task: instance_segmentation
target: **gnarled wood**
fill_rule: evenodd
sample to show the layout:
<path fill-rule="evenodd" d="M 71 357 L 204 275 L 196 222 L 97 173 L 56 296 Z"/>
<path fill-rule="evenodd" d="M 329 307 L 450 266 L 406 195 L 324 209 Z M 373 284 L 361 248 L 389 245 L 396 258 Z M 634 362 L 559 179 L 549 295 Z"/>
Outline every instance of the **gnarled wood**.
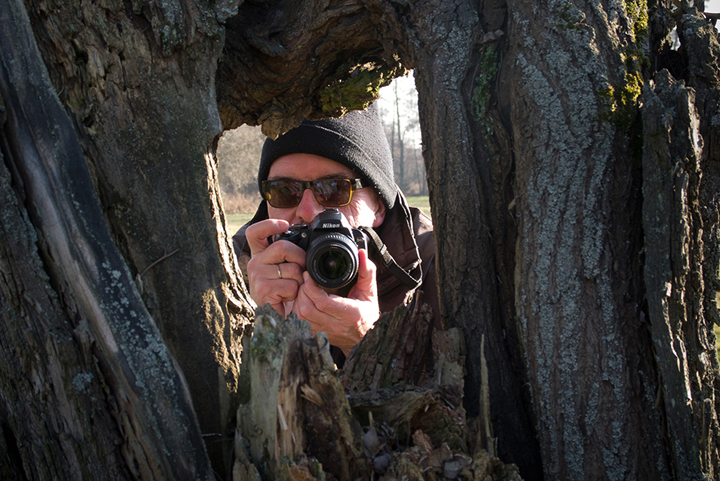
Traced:
<path fill-rule="evenodd" d="M 7 130 L 22 107 L 4 105 L 3 181 L 13 188 L 6 207 L 2 252 L 2 308 L 8 359 L 20 359 L 16 377 L 2 373 L 2 417 L 29 412 L 28 421 L 0 424 L 6 449 L 0 473 L 20 473 L 45 456 L 58 472 L 85 464 L 90 477 L 131 473 L 134 459 L 149 459 L 141 445 L 127 442 L 125 451 L 111 448 L 124 433 L 113 432 L 98 448 L 76 444 L 117 423 L 113 417 L 137 400 L 111 395 L 122 380 L 106 379 L 104 392 L 99 373 L 112 372 L 105 362 L 131 365 L 135 360 L 101 348 L 102 336 L 88 334 L 82 322 L 125 302 L 135 280 L 141 297 L 137 307 L 148 311 L 186 377 L 200 425 L 219 471 L 229 468 L 227 426 L 241 388 L 240 338 L 253 313 L 234 264 L 216 186 L 212 145 L 223 124 L 262 123 L 273 136 L 295 124 L 305 115 L 337 114 L 364 105 L 387 76 L 415 67 L 431 202 L 435 221 L 441 315 L 449 326 L 461 328 L 468 347 L 464 403 L 470 418 L 482 413 L 493 421 L 484 438 L 496 437 L 500 458 L 517 462 L 526 478 L 666 478 L 717 474 L 717 367 L 711 323 L 718 320 L 718 127 L 718 34 L 689 1 L 555 2 L 442 0 L 246 1 L 239 7 L 235 1 L 74 2 L 26 0 L 33 30 L 52 82 L 81 146 L 105 220 L 76 224 L 97 241 L 106 227 L 122 258 L 109 253 L 110 279 L 100 262 L 90 278 L 109 283 L 112 293 L 99 292 L 81 269 L 61 263 L 60 244 L 47 243 L 45 230 L 65 225 L 65 211 L 55 219 L 36 215 L 32 165 L 17 166 L 24 143 Z M 641 158 L 640 87 L 665 67 L 694 92 L 699 125 L 689 130 L 703 137 L 697 164 L 672 174 L 688 178 L 673 195 L 687 194 L 681 230 L 672 230 L 671 249 L 659 250 L 643 227 L 645 170 Z M 95 415 L 61 424 L 52 397 L 84 388 L 109 400 Z M 666 317 L 658 286 L 648 281 L 655 265 L 676 268 L 671 306 Z M 37 420 L 61 441 L 30 448 L 21 441 Z M 68 215 L 96 204 L 90 188 L 66 204 Z M 52 331 L 41 336 L 17 327 L 17 319 Z M 676 23 L 683 48 L 672 51 L 667 36 Z M 121 426 L 148 427 L 139 415 L 119 418 Z M 683 152 L 680 135 L 669 136 L 669 151 Z M 32 359 L 19 346 L 24 342 L 43 351 Z M 85 167 L 77 161 L 70 176 L 86 179 Z M 54 135 L 56 124 L 37 122 L 34 127 Z M 183 380 L 162 377 L 169 392 Z M 675 410 L 671 401 L 684 398 L 691 404 Z M 64 295 L 77 285 L 88 297 Z M 55 323 L 58 312 L 72 327 Z M 666 361 L 686 360 L 679 368 Z M 411 462 L 404 473 L 417 473 Z"/>
<path fill-rule="evenodd" d="M 347 388 L 350 394 L 389 387 L 401 381 L 420 386 L 432 385 L 435 379 L 434 364 L 437 355 L 444 355 L 434 351 L 432 342 L 435 332 L 432 327 L 433 317 L 431 306 L 422 303 L 421 292 L 412 312 L 402 307 L 396 309 L 391 313 L 384 313 L 372 329 L 350 354 L 341 372 L 341 381 Z M 462 384 L 462 377 L 446 381 L 446 385 L 458 381 Z M 462 346 L 462 334 L 455 332 L 459 339 Z M 454 355 L 449 350 L 445 355 Z M 462 358 L 460 366 L 465 365 Z"/>
<path fill-rule="evenodd" d="M 217 185 L 216 160 L 211 152 L 214 139 L 221 131 L 214 90 L 214 75 L 223 44 L 222 21 L 237 11 L 235 0 L 210 2 L 187 0 L 152 2 L 72 2 L 27 0 L 33 27 L 52 81 L 74 121 L 112 239 L 123 256 L 149 312 L 186 377 L 204 438 L 216 471 L 222 473 L 230 466 L 232 418 L 235 411 L 240 369 L 240 342 L 244 326 L 252 316 L 252 308 L 238 274 L 230 240 L 226 236 L 224 215 Z"/>
<path fill-rule="evenodd" d="M 5 439 L 14 439 L 23 464 L 13 468 L 34 479 L 75 479 L 85 476 L 155 479 L 211 479 L 210 468 L 185 381 L 143 303 L 125 263 L 109 235 L 75 132 L 53 89 L 34 40 L 23 4 L 13 0 L 0 5 L 0 43 L 0 92 L 6 116 L 1 134 L 5 162 L 18 174 L 11 189 L 7 168 L 2 168 L 3 197 L 2 278 L 16 282 L 2 282 L 3 330 L 2 357 L 9 361 L 4 368 L 2 421 Z M 106 403 L 106 408 L 97 410 L 99 426 L 93 427 L 93 403 Z M 11 197 L 16 192 L 24 199 L 27 210 Z M 26 409 L 25 400 L 34 399 L 32 409 Z M 26 350 L 32 346 L 38 350 L 34 356 Z M 121 444 L 120 454 L 114 448 L 113 443 Z M 32 383 L 24 381 L 31 372 Z"/>
<path fill-rule="evenodd" d="M 645 282 L 647 287 L 648 305 L 656 356 L 662 379 L 662 399 L 666 410 L 672 410 L 672 414 L 665 413 L 673 463 L 679 473 L 715 472 L 717 456 L 711 451 L 701 458 L 697 440 L 705 437 L 706 442 L 716 443 L 713 433 L 717 431 L 717 420 L 702 413 L 718 401 L 689 381 L 699 368 L 702 373 L 714 367 L 710 355 L 714 358 L 715 348 L 703 332 L 708 330 L 703 314 L 701 299 L 687 303 L 692 297 L 688 290 L 694 288 L 702 277 L 702 249 L 697 218 L 689 214 L 697 209 L 701 173 L 699 168 L 703 147 L 695 104 L 694 91 L 675 81 L 667 71 L 661 71 L 645 90 L 643 167 L 645 172 L 643 189 L 644 199 L 643 219 L 646 236 Z M 689 361 L 687 343 L 697 336 L 694 346 L 703 352 L 698 363 Z M 694 414 L 694 405 L 702 408 Z"/>
<path fill-rule="evenodd" d="M 318 460 L 322 470 L 339 480 L 352 480 L 366 471 L 362 469 L 367 463 L 360 461 L 360 426 L 351 416 L 344 390 L 338 381 L 326 336 L 310 334 L 310 324 L 291 315 L 289 319 L 284 319 L 268 306 L 257 309 L 252 338 L 246 341 L 247 370 L 250 382 L 248 402 L 241 404 L 238 410 L 237 450 L 246 442 L 250 460 L 268 480 L 281 478 L 283 470 L 300 469 L 300 463 L 292 463 L 297 458 L 306 455 Z M 245 454 L 241 452 L 238 456 L 236 472 L 248 465 Z"/>
<path fill-rule="evenodd" d="M 378 98 L 378 89 L 406 71 L 396 50 L 401 47 L 383 33 L 388 24 L 375 22 L 371 12 L 383 9 L 380 5 L 370 7 L 358 1 L 306 2 L 282 1 L 269 8 L 265 2 L 252 0 L 243 2 L 238 15 L 227 22 L 225 54 L 219 66 L 217 75 L 218 107 L 224 128 L 229 129 L 244 124 L 261 125 L 265 134 L 273 138 L 297 125 L 305 118 L 315 119 L 343 116 L 347 111 L 362 109 Z"/>
<path fill-rule="evenodd" d="M 439 474 L 454 480 L 462 472 L 465 479 L 520 480 L 515 466 L 507 466 L 487 453 L 481 446 L 469 447 L 471 434 L 462 405 L 464 353 L 462 335 L 458 329 L 433 332 L 431 346 L 427 333 L 433 315 L 425 304 L 410 312 L 403 306 L 381 317 L 365 339 L 353 349 L 346 363 L 351 372 L 335 372 L 325 336 L 311 335 L 309 324 L 294 317 L 283 319 L 267 305 L 257 310 L 252 338 L 246 338 L 247 371 L 250 378 L 249 397 L 239 408 L 234 479 L 313 479 L 326 475 L 339 479 L 368 479 L 371 471 L 388 481 L 412 474 L 413 479 L 435 479 Z M 389 368 L 382 374 L 380 362 L 370 362 L 367 369 L 361 369 L 362 361 L 381 357 Z M 410 360 L 419 355 L 425 364 L 411 368 Z M 402 350 L 403 339 L 407 339 L 418 349 Z M 339 379 L 348 383 L 349 403 Z M 360 425 L 367 426 L 361 436 Z"/>

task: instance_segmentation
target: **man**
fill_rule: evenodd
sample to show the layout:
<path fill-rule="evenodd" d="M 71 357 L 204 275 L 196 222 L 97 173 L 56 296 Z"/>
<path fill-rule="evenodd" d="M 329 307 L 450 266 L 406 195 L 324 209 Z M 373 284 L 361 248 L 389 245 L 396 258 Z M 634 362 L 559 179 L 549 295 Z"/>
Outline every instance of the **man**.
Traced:
<path fill-rule="evenodd" d="M 392 157 L 375 105 L 366 110 L 351 112 L 341 119 L 306 121 L 274 141 L 268 139 L 263 148 L 258 177 L 260 189 L 264 199 L 253 219 L 234 236 L 235 251 L 249 286 L 250 294 L 258 305 L 269 303 L 284 317 L 293 312 L 310 323 L 314 332 L 327 332 L 329 341 L 346 355 L 374 324 L 382 312 L 411 301 L 418 284 L 422 284 L 425 300 L 433 307 L 438 325 L 437 295 L 434 265 L 434 243 L 431 221 L 419 209 L 409 208 L 405 198 L 394 181 Z M 326 208 L 337 208 L 346 216 L 352 227 L 371 227 L 390 253 L 383 258 L 378 247 L 360 251 L 357 281 L 346 297 L 329 294 L 322 290 L 306 271 L 305 251 L 289 241 L 268 242 L 268 238 L 287 231 L 292 224 L 309 224 Z"/>

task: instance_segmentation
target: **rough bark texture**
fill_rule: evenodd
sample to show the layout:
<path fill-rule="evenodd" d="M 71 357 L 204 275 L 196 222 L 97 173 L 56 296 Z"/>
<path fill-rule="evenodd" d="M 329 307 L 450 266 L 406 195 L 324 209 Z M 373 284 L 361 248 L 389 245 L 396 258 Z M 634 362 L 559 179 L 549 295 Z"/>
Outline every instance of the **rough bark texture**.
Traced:
<path fill-rule="evenodd" d="M 77 479 L 83 477 L 106 479 L 152 479 L 211 478 L 211 472 L 185 381 L 141 299 L 127 266 L 109 235 L 75 132 L 53 89 L 33 37 L 26 11 L 20 2 L 10 1 L 0 7 L 2 55 L 0 62 L 0 92 L 3 106 L 2 139 L 2 252 L 2 354 L 3 360 L 1 424 L 7 453 L 3 469 L 31 479 Z"/>
<path fill-rule="evenodd" d="M 466 353 L 464 339 L 459 329 L 432 330 L 432 315 L 430 306 L 422 303 L 421 297 L 411 312 L 401 306 L 391 313 L 385 313 L 363 340 L 350 354 L 339 376 L 340 381 L 350 396 L 350 404 L 356 417 L 365 425 L 384 423 L 392 428 L 398 439 L 408 444 L 414 432 L 421 430 L 436 447 L 445 443 L 454 450 L 466 453 L 473 452 L 467 446 L 469 437 L 462 400 L 463 394 Z"/>
<path fill-rule="evenodd" d="M 250 381 L 246 398 L 239 407 L 233 479 L 284 479 L 295 480 L 328 478 L 342 480 L 371 479 L 374 475 L 385 481 L 408 479 L 433 480 L 442 475 L 448 479 L 489 480 L 519 480 L 517 466 L 504 464 L 484 449 L 484 444 L 477 442 L 465 418 L 462 400 L 464 345 L 459 329 L 435 332 L 428 337 L 429 306 L 425 305 L 411 312 L 401 306 L 381 317 L 371 333 L 350 352 L 347 371 L 335 371 L 325 335 L 311 335 L 309 323 L 294 318 L 283 319 L 267 305 L 257 310 L 251 339 L 247 337 L 244 352 Z M 427 349 L 403 349 L 405 337 L 417 346 L 426 345 Z M 424 361 L 410 368 L 416 356 L 426 354 Z"/>
<path fill-rule="evenodd" d="M 381 388 L 388 388 L 403 380 L 418 386 L 428 385 L 436 380 L 441 381 L 443 372 L 428 372 L 428 367 L 433 366 L 442 352 L 433 352 L 435 331 L 432 327 L 433 315 L 428 305 L 419 300 L 414 310 L 398 309 L 391 313 L 382 314 L 390 319 L 378 323 L 355 348 L 357 352 L 352 353 L 343 367 L 341 380 L 351 394 Z M 454 333 L 460 338 L 458 342 L 464 350 L 464 342 L 460 333 Z M 458 364 L 464 367 L 464 358 Z M 462 352 L 454 348 L 451 352 Z M 451 376 L 454 380 L 459 376 Z"/>
<path fill-rule="evenodd" d="M 652 328 L 653 339 L 657 346 L 672 346 L 672 349 L 656 349 L 657 362 L 661 374 L 663 400 L 666 407 L 672 409 L 674 415 L 668 416 L 671 455 L 679 473 L 701 473 L 700 457 L 696 440 L 700 438 L 699 428 L 710 433 L 710 426 L 701 426 L 706 422 L 717 422 L 711 418 L 699 417 L 700 424 L 687 422 L 693 418 L 693 396 L 690 373 L 698 369 L 688 356 L 690 347 L 701 348 L 705 358 L 715 347 L 708 342 L 699 299 L 687 306 L 684 300 L 686 291 L 700 280 L 701 274 L 697 233 L 690 214 L 692 205 L 697 202 L 699 178 L 699 158 L 702 154 L 702 141 L 698 131 L 698 120 L 694 105 L 694 91 L 674 82 L 667 71 L 661 71 L 646 89 L 643 113 L 645 144 L 643 159 L 644 228 L 646 233 L 646 261 L 645 265 L 648 307 Z M 707 396 L 702 396 L 699 400 L 701 407 Z M 714 395 L 707 399 L 713 404 Z M 714 468 L 717 460 L 708 467 Z"/>
<path fill-rule="evenodd" d="M 327 337 L 311 334 L 309 323 L 292 317 L 286 321 L 267 305 L 257 311 L 252 340 L 247 343 L 248 370 L 250 381 L 248 402 L 240 405 L 238 412 L 238 437 L 248 445 L 249 458 L 264 476 L 273 479 L 279 477 L 285 463 L 293 461 L 296 456 L 305 454 L 319 460 L 324 471 L 331 474 L 335 479 L 348 481 L 362 475 L 368 476 L 367 467 L 358 466 L 362 450 L 360 440 L 360 425 L 352 418 L 343 387 L 337 380 Z"/>
<path fill-rule="evenodd" d="M 89 2 L 75 3 L 29 0 L 28 5 L 43 55 L 58 94 L 78 123 L 78 131 L 112 237 L 125 258 L 147 308 L 188 381 L 199 421 L 216 468 L 230 463 L 231 417 L 234 413 L 239 371 L 239 341 L 243 322 L 253 315 L 237 279 L 231 245 L 225 235 L 224 216 L 220 203 L 212 142 L 221 129 L 215 104 L 214 75 L 224 38 L 220 23 L 237 9 L 233 1 L 212 3 L 188 1 L 152 2 Z"/>
<path fill-rule="evenodd" d="M 500 2 L 478 6 L 471 2 L 428 2 L 425 9 L 413 10 L 414 32 L 417 43 L 413 54 L 423 137 L 423 143 L 437 244 L 438 283 L 441 288 L 441 314 L 449 324 L 463 329 L 468 349 L 468 379 L 464 393 L 469 416 L 479 415 L 482 379 L 481 341 L 485 340 L 485 356 L 489 366 L 490 413 L 501 459 L 518 464 L 524 476 L 530 479 L 541 474 L 539 452 L 527 402 L 523 398 L 524 372 L 513 341 L 515 328 L 510 313 L 503 311 L 502 301 L 508 302 L 510 293 L 500 288 L 513 289 L 508 275 L 512 267 L 497 259 L 495 251 L 500 243 L 505 250 L 513 245 L 512 232 L 498 230 L 497 239 L 492 224 L 502 222 L 510 200 L 501 169 L 511 169 L 507 162 L 512 158 L 507 149 L 498 154 L 496 164 L 471 141 L 477 136 L 473 121 L 474 83 L 476 76 L 484 75 L 488 84 L 483 87 L 491 90 L 493 74 L 483 62 L 485 51 L 481 49 L 487 33 L 500 30 L 505 24 L 505 4 Z M 461 205 L 474 205 L 473 209 L 457 209 Z M 486 48 L 495 49 L 495 42 L 491 41 Z M 490 193 L 496 193 L 501 198 L 493 199 Z M 500 207 L 500 213 L 493 213 L 493 208 Z"/>
<path fill-rule="evenodd" d="M 371 13 L 382 7 L 379 3 L 369 6 L 353 1 L 328 2 L 281 0 L 270 1 L 252 0 L 242 3 L 238 16 L 228 20 L 226 48 L 217 75 L 218 105 L 224 128 L 234 128 L 242 124 L 261 125 L 265 134 L 273 138 L 297 125 L 305 118 L 316 119 L 342 115 L 351 110 L 363 109 L 377 98 L 379 88 L 388 84 L 393 78 L 406 72 L 399 60 L 399 45 L 381 32 L 386 24 L 374 22 Z"/>
<path fill-rule="evenodd" d="M 718 438 L 717 399 L 718 367 L 713 326 L 718 320 L 717 288 L 718 270 L 718 152 L 716 142 L 718 131 L 716 115 L 718 103 L 717 55 L 720 51 L 715 30 L 693 9 L 687 9 L 679 19 L 678 29 L 683 44 L 688 46 L 687 71 L 678 73 L 686 79 L 677 81 L 667 69 L 657 73 L 644 90 L 643 208 L 646 237 L 645 268 L 648 308 L 661 382 L 670 456 L 676 476 L 700 477 L 700 472 L 716 478 L 718 471 Z"/>
<path fill-rule="evenodd" d="M 532 5 L 512 2 L 510 33 L 510 54 L 505 73 L 511 82 L 510 105 L 516 176 L 514 184 L 518 229 L 515 262 L 515 307 L 528 369 L 545 476 L 550 479 L 660 479 L 667 474 L 659 412 L 654 407 L 657 388 L 650 341 L 642 322 L 642 270 L 638 259 L 642 246 L 637 185 L 638 165 L 631 155 L 630 135 L 636 108 L 630 99 L 622 106 L 614 92 L 630 90 L 640 67 L 639 60 L 630 55 L 635 46 L 631 21 L 620 5 L 591 3 Z"/>
<path fill-rule="evenodd" d="M 718 364 L 715 347 L 716 343 L 713 326 L 720 325 L 720 146 L 720 119 L 717 115 L 720 106 L 719 69 L 720 46 L 716 30 L 694 9 L 685 7 L 678 26 L 680 37 L 687 50 L 689 68 L 686 82 L 695 92 L 694 108 L 697 112 L 697 123 L 693 128 L 703 139 L 697 170 L 688 169 L 692 176 L 690 184 L 692 190 L 687 205 L 690 231 L 688 235 L 691 248 L 689 263 L 690 269 L 684 299 L 684 308 L 687 312 L 687 322 L 683 328 L 687 334 L 675 338 L 686 342 L 689 355 L 689 374 L 693 403 L 693 428 L 698 444 L 702 471 L 717 478 L 720 467 L 718 414 L 720 410 Z M 692 158 L 693 151 L 687 148 L 684 157 Z M 688 146 L 688 140 L 684 140 L 680 145 Z"/>
<path fill-rule="evenodd" d="M 252 311 L 234 265 L 218 195 L 212 144 L 221 127 L 259 123 L 273 137 L 308 117 L 335 115 L 365 105 L 391 76 L 415 67 L 424 149 L 436 235 L 441 314 L 450 327 L 461 328 L 468 348 L 464 406 L 470 419 L 482 413 L 485 447 L 496 439 L 500 459 L 517 463 L 526 479 L 699 479 L 718 475 L 717 365 L 712 324 L 718 322 L 719 258 L 718 48 L 716 31 L 689 2 L 615 0 L 566 2 L 437 0 L 395 1 L 372 0 L 203 2 L 186 0 L 142 2 L 26 0 L 33 30 L 56 93 L 70 119 L 69 138 L 78 137 L 106 222 L 80 224 L 96 241 L 105 227 L 123 258 L 108 272 L 102 261 L 74 263 L 47 234 L 63 224 L 38 213 L 45 197 L 60 205 L 62 191 L 39 197 L 32 188 L 43 175 L 15 153 L 26 143 L 8 130 L 24 106 L 11 105 L 4 87 L 3 182 L 12 187 L 3 206 L 2 281 L 3 357 L 20 360 L 15 377 L 2 373 L 0 473 L 16 475 L 44 456 L 55 464 L 41 479 L 85 467 L 88 476 L 122 477 L 133 470 L 145 449 L 126 428 L 144 426 L 139 398 L 119 394 L 122 379 L 108 375 L 132 365 L 136 356 L 105 348 L 108 336 L 128 335 L 92 322 L 131 296 L 154 347 L 152 319 L 185 374 L 202 432 L 221 441 L 208 444 L 216 470 L 229 468 L 228 428 L 240 387 L 240 337 Z M 34 36 L 8 34 L 23 6 L 3 7 L 3 48 Z M 58 129 L 33 117 L 33 127 L 58 140 L 36 151 L 42 160 L 65 145 Z M 56 422 L 53 396 L 64 397 L 62 387 L 82 393 L 68 397 L 78 407 L 58 413 L 78 421 Z M 182 398 L 182 379 L 174 375 L 169 354 L 162 386 Z M 398 459 L 388 470 L 398 476 L 416 474 L 416 462 Z M 79 408 L 102 394 L 107 406 L 91 416 Z M 76 440 L 93 438 L 107 426 L 108 441 L 92 447 Z M 96 201 L 86 186 L 76 201 L 82 210 Z M 677 23 L 682 48 L 670 50 L 668 34 Z M 74 268 L 95 274 L 89 288 L 71 289 L 85 278 Z M 39 432 L 48 443 L 23 444 L 27 432 Z M 72 248 L 85 246 L 83 232 L 75 229 Z M 15 84 L 40 85 L 33 74 Z M 440 445 L 422 452 L 446 456 Z M 19 319 L 36 330 L 18 329 Z M 94 251 L 80 248 L 83 260 Z"/>

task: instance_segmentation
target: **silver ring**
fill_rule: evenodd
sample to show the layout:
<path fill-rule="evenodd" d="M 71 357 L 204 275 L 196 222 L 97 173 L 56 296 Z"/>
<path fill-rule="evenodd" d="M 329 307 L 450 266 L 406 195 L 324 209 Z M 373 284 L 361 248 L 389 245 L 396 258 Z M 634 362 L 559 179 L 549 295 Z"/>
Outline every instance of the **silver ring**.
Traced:
<path fill-rule="evenodd" d="M 283 278 L 279 263 L 278 265 L 277 263 L 276 266 L 279 279 L 281 279 Z"/>

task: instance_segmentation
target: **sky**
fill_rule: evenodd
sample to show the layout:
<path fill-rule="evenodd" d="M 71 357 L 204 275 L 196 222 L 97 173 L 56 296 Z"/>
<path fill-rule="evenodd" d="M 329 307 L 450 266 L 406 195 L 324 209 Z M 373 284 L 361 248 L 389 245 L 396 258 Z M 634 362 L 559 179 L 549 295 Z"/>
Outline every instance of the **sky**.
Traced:
<path fill-rule="evenodd" d="M 420 147 L 421 139 L 418 120 L 419 115 L 417 109 L 417 92 L 415 88 L 415 83 L 412 71 L 406 76 L 397 78 L 392 81 L 397 84 L 400 101 L 401 127 L 405 132 L 405 136 L 406 140 L 413 143 L 418 148 Z M 395 110 L 395 96 L 393 83 L 380 89 L 380 97 L 377 103 L 384 124 L 389 126 L 392 122 L 392 117 Z"/>
<path fill-rule="evenodd" d="M 709 13 L 720 13 L 720 0 L 705 0 L 705 11 Z M 720 22 L 716 22 L 715 28 L 720 31 Z"/>

